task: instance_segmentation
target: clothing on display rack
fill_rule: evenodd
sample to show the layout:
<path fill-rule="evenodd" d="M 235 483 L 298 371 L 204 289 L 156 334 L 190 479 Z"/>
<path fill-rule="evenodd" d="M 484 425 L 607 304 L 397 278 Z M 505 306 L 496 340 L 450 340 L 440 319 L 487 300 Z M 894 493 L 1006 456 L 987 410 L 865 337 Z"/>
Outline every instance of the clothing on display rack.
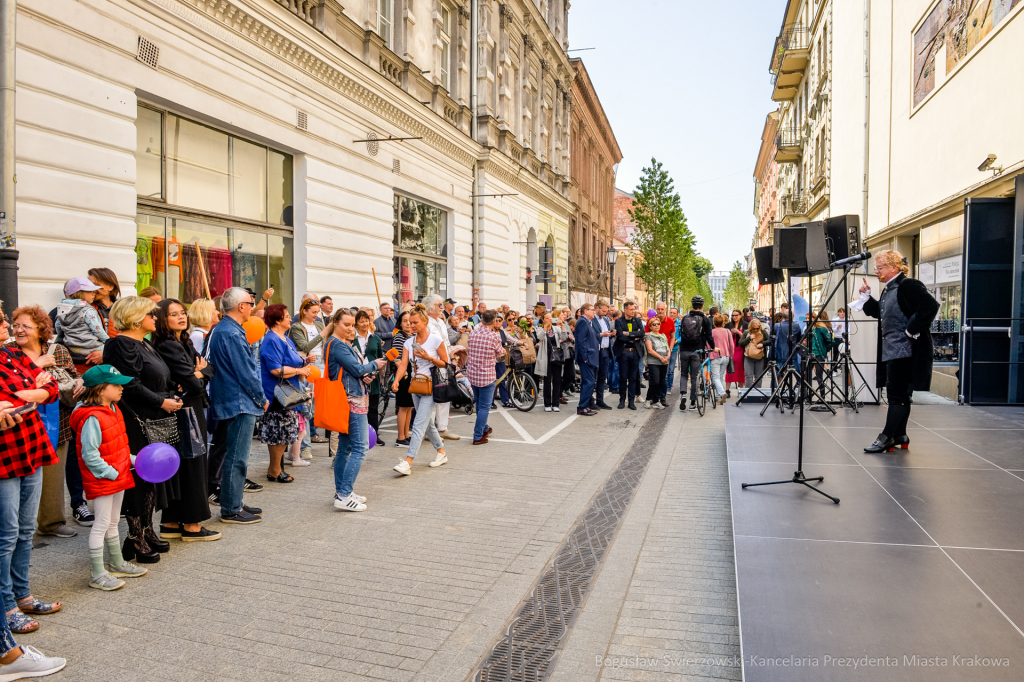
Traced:
<path fill-rule="evenodd" d="M 232 263 L 233 281 L 235 286 L 257 290 L 258 276 L 257 255 L 254 253 L 244 252 L 240 250 L 236 250 L 232 255 Z"/>

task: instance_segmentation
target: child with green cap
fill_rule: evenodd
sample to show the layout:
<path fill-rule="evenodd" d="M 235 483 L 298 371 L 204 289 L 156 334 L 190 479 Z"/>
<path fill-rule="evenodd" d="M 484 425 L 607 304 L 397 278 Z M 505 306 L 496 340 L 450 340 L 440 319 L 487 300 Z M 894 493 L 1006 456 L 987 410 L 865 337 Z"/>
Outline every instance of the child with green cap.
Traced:
<path fill-rule="evenodd" d="M 89 586 L 106 591 L 119 590 L 125 583 L 119 577 L 141 577 L 147 570 L 124 560 L 122 555 L 118 527 L 124 490 L 135 487 L 131 471 L 132 460 L 123 418 L 115 403 L 120 400 L 124 385 L 133 380 L 109 365 L 98 365 L 85 372 L 82 378 L 86 391 L 70 418 L 70 422 L 75 431 L 84 490 L 87 498 L 93 501 L 95 520 L 90 531 L 89 544 L 92 577 Z M 104 567 L 104 543 L 110 556 L 110 571 Z"/>

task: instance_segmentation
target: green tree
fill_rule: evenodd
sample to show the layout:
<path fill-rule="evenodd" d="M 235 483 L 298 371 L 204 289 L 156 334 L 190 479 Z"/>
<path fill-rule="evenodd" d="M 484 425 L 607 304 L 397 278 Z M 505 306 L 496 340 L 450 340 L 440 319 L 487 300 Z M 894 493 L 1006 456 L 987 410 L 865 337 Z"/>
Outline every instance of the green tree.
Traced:
<path fill-rule="evenodd" d="M 749 296 L 747 278 L 740 261 L 736 261 L 730 272 L 723 295 L 724 300 L 724 304 L 727 309 L 741 309 L 749 304 Z"/>
<path fill-rule="evenodd" d="M 678 294 L 697 290 L 699 286 L 693 266 L 695 240 L 687 225 L 673 181 L 659 162 L 652 158 L 650 166 L 643 169 L 640 182 L 634 193 L 634 199 L 629 213 L 636 226 L 630 245 L 636 252 L 634 263 L 635 272 L 661 300 L 668 300 L 670 293 Z"/>
<path fill-rule="evenodd" d="M 698 278 L 703 279 L 714 269 L 712 263 L 709 259 L 695 254 L 693 261 L 693 268 Z"/>

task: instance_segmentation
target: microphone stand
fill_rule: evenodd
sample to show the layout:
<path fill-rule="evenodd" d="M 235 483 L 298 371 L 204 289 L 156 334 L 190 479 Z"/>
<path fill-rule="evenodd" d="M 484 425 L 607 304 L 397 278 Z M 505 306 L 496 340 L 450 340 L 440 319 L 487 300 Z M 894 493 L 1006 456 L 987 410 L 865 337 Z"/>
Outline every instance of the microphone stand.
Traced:
<path fill-rule="evenodd" d="M 828 498 L 836 504 L 840 504 L 840 499 L 828 494 L 809 483 L 812 482 L 823 482 L 824 476 L 812 477 L 807 477 L 803 471 L 803 442 L 804 420 L 804 407 L 807 385 L 805 377 L 810 369 L 809 354 L 805 354 L 802 364 L 804 378 L 800 381 L 799 412 L 798 450 L 797 468 L 791 479 L 753 483 L 741 483 L 741 488 L 746 489 L 750 487 L 791 483 L 803 485 Z M 812 327 L 810 323 L 810 314 L 808 314 L 808 324 L 802 335 L 800 343 L 793 349 L 787 362 L 796 354 L 798 348 L 809 338 Z M 822 307 L 826 308 L 841 286 L 837 284 Z M 856 263 L 845 263 L 844 268 L 844 282 Z M 790 317 L 792 321 L 792 306 Z"/>

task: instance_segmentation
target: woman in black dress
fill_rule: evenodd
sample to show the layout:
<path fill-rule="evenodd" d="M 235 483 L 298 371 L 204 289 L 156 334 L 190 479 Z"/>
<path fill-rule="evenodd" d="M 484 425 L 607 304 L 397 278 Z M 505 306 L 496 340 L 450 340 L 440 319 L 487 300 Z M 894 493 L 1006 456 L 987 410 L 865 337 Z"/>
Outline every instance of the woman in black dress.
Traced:
<path fill-rule="evenodd" d="M 122 374 L 134 379 L 125 385 L 119 406 L 124 410 L 125 424 L 130 450 L 133 456 L 150 443 L 142 428 L 143 421 L 168 419 L 184 405 L 175 395 L 168 367 L 145 336 L 156 331 L 156 304 L 148 298 L 133 297 L 120 298 L 111 308 L 111 318 L 118 335 L 107 342 L 103 351 L 103 363 L 111 365 Z M 122 509 L 130 529 L 121 552 L 126 560 L 141 563 L 157 563 L 160 554 L 169 550 L 169 543 L 160 539 L 152 526 L 153 509 L 165 509 L 171 499 L 178 496 L 177 479 L 173 477 L 164 483 L 154 484 L 142 480 L 133 469 L 135 487 L 125 491 Z"/>
<path fill-rule="evenodd" d="M 405 376 L 399 384 L 399 389 L 395 392 L 396 398 L 397 424 L 398 435 L 394 447 L 401 447 L 409 444 L 410 436 L 410 428 L 414 404 L 409 392 L 410 376 Z M 392 344 L 392 348 L 398 350 L 399 356 L 392 365 L 397 365 L 404 353 L 404 343 L 411 335 L 411 323 L 408 311 L 404 311 L 397 317 Z"/>
<path fill-rule="evenodd" d="M 188 314 L 183 304 L 178 299 L 165 299 L 157 304 L 156 332 L 151 336 L 157 351 L 168 367 L 171 383 L 181 397 L 184 409 L 178 413 L 178 426 L 182 437 L 179 443 L 180 465 L 176 474 L 178 494 L 162 512 L 160 534 L 162 539 L 180 538 L 185 542 L 219 540 L 221 533 L 203 527 L 199 524 L 211 517 L 206 482 L 207 456 L 205 452 L 196 458 L 191 456 L 191 442 L 185 436 L 188 432 L 188 407 L 195 414 L 203 444 L 207 442 L 205 408 L 208 404 L 206 389 L 207 380 L 203 373 L 207 366 L 207 361 L 199 356 L 190 340 Z"/>

